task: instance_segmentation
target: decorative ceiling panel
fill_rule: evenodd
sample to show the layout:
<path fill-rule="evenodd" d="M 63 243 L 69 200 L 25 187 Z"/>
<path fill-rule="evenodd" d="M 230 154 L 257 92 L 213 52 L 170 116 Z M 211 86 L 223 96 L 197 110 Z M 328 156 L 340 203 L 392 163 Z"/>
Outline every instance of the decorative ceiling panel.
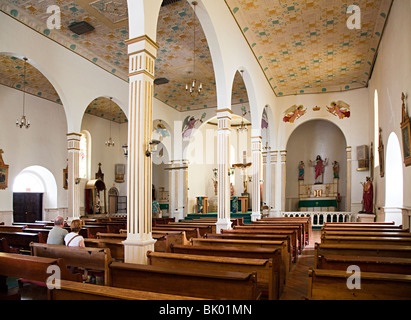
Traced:
<path fill-rule="evenodd" d="M 54 88 L 44 75 L 29 63 L 29 60 L 26 64 L 26 68 L 25 85 L 24 82 L 24 62 L 23 60 L 13 56 L 4 55 L 0 55 L 0 84 L 22 91 L 24 89 L 26 93 L 36 96 L 61 104 L 60 99 Z"/>
<path fill-rule="evenodd" d="M 300 1 L 280 0 L 225 0 L 274 91 L 277 96 L 350 90 L 367 86 L 388 14 L 393 0 L 359 0 L 354 3 L 360 8 L 361 22 L 361 27 L 357 29 L 348 28 L 347 21 L 355 12 L 347 13 L 347 7 L 352 4 L 342 0 L 304 0 Z"/>
<path fill-rule="evenodd" d="M 87 114 L 93 115 L 108 120 L 121 124 L 123 123 L 127 123 L 128 121 L 126 116 L 119 106 L 114 102 L 107 98 L 103 97 L 100 97 L 95 99 L 90 103 L 85 112 Z"/>

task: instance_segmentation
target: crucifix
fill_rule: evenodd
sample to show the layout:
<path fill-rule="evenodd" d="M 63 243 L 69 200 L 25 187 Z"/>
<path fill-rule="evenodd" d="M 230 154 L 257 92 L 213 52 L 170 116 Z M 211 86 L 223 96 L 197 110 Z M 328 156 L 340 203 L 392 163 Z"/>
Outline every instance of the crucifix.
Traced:
<path fill-rule="evenodd" d="M 243 179 L 243 183 L 244 193 L 247 193 L 248 189 L 248 182 L 247 178 L 246 169 L 251 166 L 252 163 L 247 163 L 246 160 L 246 151 L 243 151 L 243 163 L 234 164 L 232 165 L 236 168 L 240 168 L 242 171 Z"/>

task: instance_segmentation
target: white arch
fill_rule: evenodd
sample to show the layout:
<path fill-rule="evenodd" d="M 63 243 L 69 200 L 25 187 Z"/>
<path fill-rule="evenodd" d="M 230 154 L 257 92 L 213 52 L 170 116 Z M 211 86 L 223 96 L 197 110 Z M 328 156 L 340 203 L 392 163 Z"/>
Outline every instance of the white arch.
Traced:
<path fill-rule="evenodd" d="M 44 208 L 57 208 L 57 184 L 53 174 L 47 169 L 41 166 L 34 165 L 36 166 L 30 166 L 22 170 L 16 177 L 14 181 L 21 175 L 26 174 L 31 174 L 40 180 L 44 188 Z M 14 192 L 14 187 L 13 190 Z"/>
<path fill-rule="evenodd" d="M 389 136 L 387 144 L 385 178 L 385 205 L 386 221 L 394 221 L 398 225 L 402 224 L 401 208 L 403 207 L 403 168 L 401 148 L 399 140 L 396 134 L 393 131 Z"/>

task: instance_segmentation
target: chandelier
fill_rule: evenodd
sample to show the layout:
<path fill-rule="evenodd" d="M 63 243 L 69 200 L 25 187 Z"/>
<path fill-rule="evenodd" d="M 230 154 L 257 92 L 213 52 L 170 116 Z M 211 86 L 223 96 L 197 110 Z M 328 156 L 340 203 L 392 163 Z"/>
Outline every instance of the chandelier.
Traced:
<path fill-rule="evenodd" d="M 115 145 L 114 141 L 111 137 L 111 122 L 112 122 L 110 118 L 110 134 L 109 138 L 105 143 L 106 146 L 109 147 L 110 147 Z M 112 97 L 110 97 L 110 110 L 112 116 Z"/>
<path fill-rule="evenodd" d="M 199 4 L 195 1 L 193 1 L 192 4 L 194 8 L 193 23 L 194 27 L 193 46 L 193 80 L 190 81 L 190 83 L 186 84 L 186 91 L 188 91 L 189 92 L 191 96 L 198 95 L 200 94 L 203 88 L 202 83 L 197 84 L 196 76 L 195 61 L 195 48 L 196 36 L 196 32 L 195 15 L 196 17 L 195 10 L 197 4 Z"/>
<path fill-rule="evenodd" d="M 20 120 L 18 119 L 17 118 L 16 125 L 16 126 L 21 128 L 25 127 L 27 130 L 30 126 L 30 122 L 27 119 L 25 115 L 25 97 L 26 73 L 26 66 L 27 58 L 25 57 L 23 58 L 24 62 L 24 66 L 23 83 L 23 114 Z"/>

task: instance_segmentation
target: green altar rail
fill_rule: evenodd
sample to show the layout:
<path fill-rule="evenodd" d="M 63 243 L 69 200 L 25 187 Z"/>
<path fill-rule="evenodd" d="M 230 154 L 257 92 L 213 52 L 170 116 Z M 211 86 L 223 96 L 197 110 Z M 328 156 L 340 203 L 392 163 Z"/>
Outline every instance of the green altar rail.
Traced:
<path fill-rule="evenodd" d="M 204 218 L 218 218 L 217 213 L 209 213 L 201 214 L 191 213 L 193 214 L 188 214 L 185 218 L 185 219 L 179 221 L 184 221 L 197 219 Z M 230 218 L 243 218 L 244 224 L 250 224 L 251 222 L 251 212 L 247 212 L 249 213 L 230 213 Z"/>
<path fill-rule="evenodd" d="M 333 199 L 328 199 L 326 200 L 300 200 L 299 203 L 299 207 L 337 207 L 337 200 Z"/>

